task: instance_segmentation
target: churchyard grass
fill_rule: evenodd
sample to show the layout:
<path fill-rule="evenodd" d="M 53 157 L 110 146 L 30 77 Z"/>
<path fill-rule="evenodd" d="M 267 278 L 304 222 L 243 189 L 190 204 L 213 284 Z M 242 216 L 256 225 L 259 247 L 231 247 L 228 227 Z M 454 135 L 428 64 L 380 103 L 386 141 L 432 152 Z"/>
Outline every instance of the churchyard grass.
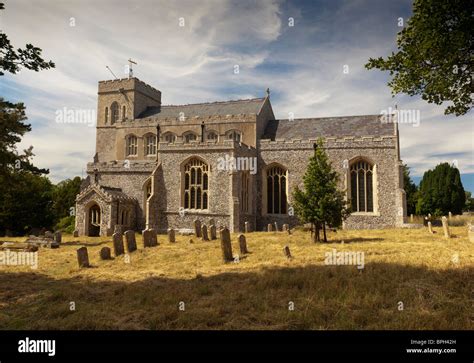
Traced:
<path fill-rule="evenodd" d="M 474 289 L 474 244 L 468 240 L 466 227 L 450 227 L 452 238 L 444 239 L 442 227 L 433 227 L 434 235 L 425 229 L 360 230 L 328 232 L 329 243 L 312 244 L 309 232 L 295 230 L 291 236 L 284 232 L 261 232 L 245 234 L 249 254 L 241 256 L 237 262 L 224 263 L 219 240 L 205 241 L 193 236 L 194 243 L 189 243 L 190 236 L 176 235 L 176 243 L 168 243 L 166 235 L 158 235 L 159 246 L 143 249 L 142 235 L 136 234 L 138 250 L 109 260 L 100 260 L 99 252 L 104 246 L 113 249 L 112 237 L 75 237 L 64 235 L 60 249 L 40 248 L 37 270 L 26 266 L 0 266 L 0 329 L 473 329 L 472 296 Z M 326 254 L 334 251 L 364 252 L 364 269 L 351 265 L 329 266 L 325 264 Z M 76 249 L 87 246 L 91 268 L 78 268 Z M 231 234 L 233 255 L 239 254 L 238 234 Z M 283 251 L 287 244 L 293 258 L 286 258 Z M 10 241 L 23 241 L 25 238 L 1 238 Z"/>

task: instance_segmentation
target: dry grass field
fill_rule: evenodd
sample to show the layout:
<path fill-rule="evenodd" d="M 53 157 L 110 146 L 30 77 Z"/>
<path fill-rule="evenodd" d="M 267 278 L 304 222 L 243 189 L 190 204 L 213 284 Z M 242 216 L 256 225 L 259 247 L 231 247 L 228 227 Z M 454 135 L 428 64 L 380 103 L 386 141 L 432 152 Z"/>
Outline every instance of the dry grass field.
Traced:
<path fill-rule="evenodd" d="M 284 232 L 247 234 L 249 254 L 236 263 L 223 264 L 219 241 L 205 242 L 191 236 L 178 236 L 175 244 L 168 243 L 166 237 L 159 235 L 159 247 L 143 249 L 141 236 L 137 235 L 139 250 L 130 254 L 128 264 L 123 255 L 111 261 L 100 261 L 99 248 L 112 245 L 111 237 L 85 238 L 64 237 L 60 249 L 40 249 L 37 270 L 24 266 L 0 266 L 0 329 L 473 329 L 474 243 L 469 242 L 466 227 L 452 227 L 453 239 L 444 239 L 441 228 L 435 228 L 435 235 L 429 234 L 426 229 L 400 229 L 365 231 L 339 231 L 329 233 L 330 242 L 326 244 L 311 243 L 309 232 L 296 231 L 290 236 Z M 333 250 L 365 252 L 365 269 L 359 270 L 354 266 L 328 266 L 324 264 L 325 253 Z M 87 245 L 92 268 L 78 269 L 75 249 Z M 285 245 L 289 245 L 294 259 L 287 260 L 282 252 Z M 232 235 L 234 254 L 238 254 L 237 235 Z M 179 302 L 184 302 L 184 311 L 179 309 Z M 294 302 L 294 310 L 289 310 L 290 302 Z M 72 301 L 76 310 L 70 310 Z M 24 238 L 7 238 L 20 241 Z"/>

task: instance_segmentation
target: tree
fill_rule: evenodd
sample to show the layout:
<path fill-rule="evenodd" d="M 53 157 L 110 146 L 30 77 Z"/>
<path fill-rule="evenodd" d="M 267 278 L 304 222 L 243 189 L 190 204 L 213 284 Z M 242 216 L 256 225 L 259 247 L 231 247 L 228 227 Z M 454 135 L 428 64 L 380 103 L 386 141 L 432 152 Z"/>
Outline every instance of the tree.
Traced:
<path fill-rule="evenodd" d="M 383 71 L 389 71 L 392 78 L 388 84 L 392 90 L 392 94 L 405 93 L 411 96 L 416 95 L 421 95 L 423 100 L 439 105 L 446 101 L 454 103 L 445 109 L 445 114 L 453 114 L 457 116 L 465 114 L 472 108 L 473 104 L 471 96 L 474 90 L 471 76 L 474 72 L 472 53 L 474 46 L 474 40 L 472 33 L 474 26 L 474 2 L 470 0 L 415 0 L 413 4 L 413 14 L 402 31 L 398 33 L 397 44 L 398 51 L 393 53 L 385 59 L 381 57 L 375 59 L 371 57 L 365 67 L 369 69 L 376 68 Z"/>
<path fill-rule="evenodd" d="M 11 44 L 6 34 L 0 31 L 0 76 L 3 76 L 5 71 L 15 74 L 23 67 L 30 70 L 37 71 L 44 69 L 54 68 L 55 64 L 51 61 L 45 61 L 41 55 L 42 50 L 41 49 L 30 44 L 26 44 L 24 49 L 18 48 L 16 51 Z M 0 3 L 0 10 L 4 10 L 4 3 Z"/>
<path fill-rule="evenodd" d="M 466 200 L 465 205 L 463 209 L 463 211 L 469 212 L 474 211 L 474 198 L 472 197 L 472 193 L 468 191 L 465 192 Z"/>
<path fill-rule="evenodd" d="M 339 227 L 344 219 L 349 215 L 349 209 L 344 198 L 344 193 L 338 189 L 338 183 L 339 177 L 338 173 L 333 170 L 326 153 L 323 148 L 323 143 L 320 138 L 315 145 L 314 155 L 310 159 L 303 180 L 304 191 L 297 186 L 293 193 L 295 213 L 302 222 L 311 224 L 314 229 L 313 241 L 318 242 L 321 240 L 320 235 L 321 228 L 323 231 L 323 240 L 327 243 L 326 230 L 326 225 L 333 227 Z"/>
<path fill-rule="evenodd" d="M 419 194 L 416 210 L 418 214 L 426 214 L 430 213 L 437 216 L 445 215 L 451 212 L 454 214 L 461 214 L 464 207 L 466 195 L 461 180 L 459 170 L 455 167 L 447 163 L 441 163 L 432 170 L 425 172 L 420 183 Z"/>
<path fill-rule="evenodd" d="M 416 207 L 418 195 L 418 189 L 414 182 L 410 179 L 410 173 L 408 165 L 404 164 L 403 166 L 404 188 L 406 194 L 407 210 L 408 215 L 416 213 Z"/>
<path fill-rule="evenodd" d="M 52 207 L 54 215 L 57 221 L 62 218 L 67 216 L 74 215 L 71 211 L 71 207 L 75 207 L 75 200 L 77 195 L 80 191 L 80 186 L 82 181 L 80 177 L 78 176 L 72 179 L 67 179 L 62 181 L 55 186 L 52 195 L 53 203 Z"/>

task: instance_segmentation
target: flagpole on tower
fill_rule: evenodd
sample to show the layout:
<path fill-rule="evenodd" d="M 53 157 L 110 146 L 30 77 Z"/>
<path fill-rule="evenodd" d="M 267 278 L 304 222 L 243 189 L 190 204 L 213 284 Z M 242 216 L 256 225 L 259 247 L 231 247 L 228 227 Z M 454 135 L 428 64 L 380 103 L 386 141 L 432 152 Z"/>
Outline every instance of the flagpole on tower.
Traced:
<path fill-rule="evenodd" d="M 135 64 L 136 66 L 137 62 L 133 61 L 130 57 L 128 60 L 129 64 L 129 73 L 128 78 L 133 78 L 133 70 L 132 65 Z"/>

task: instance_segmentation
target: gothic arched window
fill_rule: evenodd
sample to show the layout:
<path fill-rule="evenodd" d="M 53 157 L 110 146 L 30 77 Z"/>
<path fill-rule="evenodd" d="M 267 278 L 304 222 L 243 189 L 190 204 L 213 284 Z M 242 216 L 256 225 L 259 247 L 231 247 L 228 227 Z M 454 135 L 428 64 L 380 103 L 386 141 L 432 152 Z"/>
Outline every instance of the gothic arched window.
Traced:
<path fill-rule="evenodd" d="M 105 107 L 105 124 L 109 123 L 108 122 L 109 115 L 109 111 L 108 107 Z"/>
<path fill-rule="evenodd" d="M 168 132 L 164 134 L 163 137 L 165 141 L 165 142 L 170 143 L 174 143 L 176 140 L 176 135 L 170 132 Z"/>
<path fill-rule="evenodd" d="M 184 169 L 183 191 L 184 201 L 184 208 L 187 209 L 202 209 L 200 210 L 208 209 L 208 200 L 209 170 L 208 165 L 199 159 L 193 158 L 185 164 Z"/>
<path fill-rule="evenodd" d="M 153 134 L 147 134 L 145 137 L 145 155 L 156 155 L 157 149 L 156 140 L 156 136 Z"/>
<path fill-rule="evenodd" d="M 122 119 L 125 120 L 126 118 L 126 108 L 125 104 L 122 108 Z"/>
<path fill-rule="evenodd" d="M 287 214 L 287 171 L 283 168 L 279 166 L 274 166 L 267 169 L 266 173 L 267 199 L 267 213 L 272 214 Z"/>
<path fill-rule="evenodd" d="M 111 124 L 113 124 L 118 121 L 119 115 L 119 107 L 117 102 L 113 102 L 111 106 Z"/>
<path fill-rule="evenodd" d="M 126 139 L 126 156 L 136 156 L 138 152 L 138 146 L 137 137 L 134 135 L 128 135 Z"/>
<path fill-rule="evenodd" d="M 209 131 L 207 134 L 207 140 L 213 141 L 217 141 L 218 137 L 218 134 L 217 133 L 213 131 Z"/>
<path fill-rule="evenodd" d="M 226 134 L 226 138 L 230 140 L 233 140 L 239 142 L 241 141 L 241 136 L 242 136 L 240 132 L 235 130 L 231 130 L 233 131 L 230 131 Z"/>
<path fill-rule="evenodd" d="M 196 134 L 192 132 L 189 132 L 185 134 L 184 133 L 183 138 L 185 143 L 189 143 L 189 142 L 197 140 L 197 136 Z"/>
<path fill-rule="evenodd" d="M 350 165 L 351 199 L 352 212 L 374 212 L 373 201 L 373 166 L 369 163 L 363 160 L 359 160 Z"/>

